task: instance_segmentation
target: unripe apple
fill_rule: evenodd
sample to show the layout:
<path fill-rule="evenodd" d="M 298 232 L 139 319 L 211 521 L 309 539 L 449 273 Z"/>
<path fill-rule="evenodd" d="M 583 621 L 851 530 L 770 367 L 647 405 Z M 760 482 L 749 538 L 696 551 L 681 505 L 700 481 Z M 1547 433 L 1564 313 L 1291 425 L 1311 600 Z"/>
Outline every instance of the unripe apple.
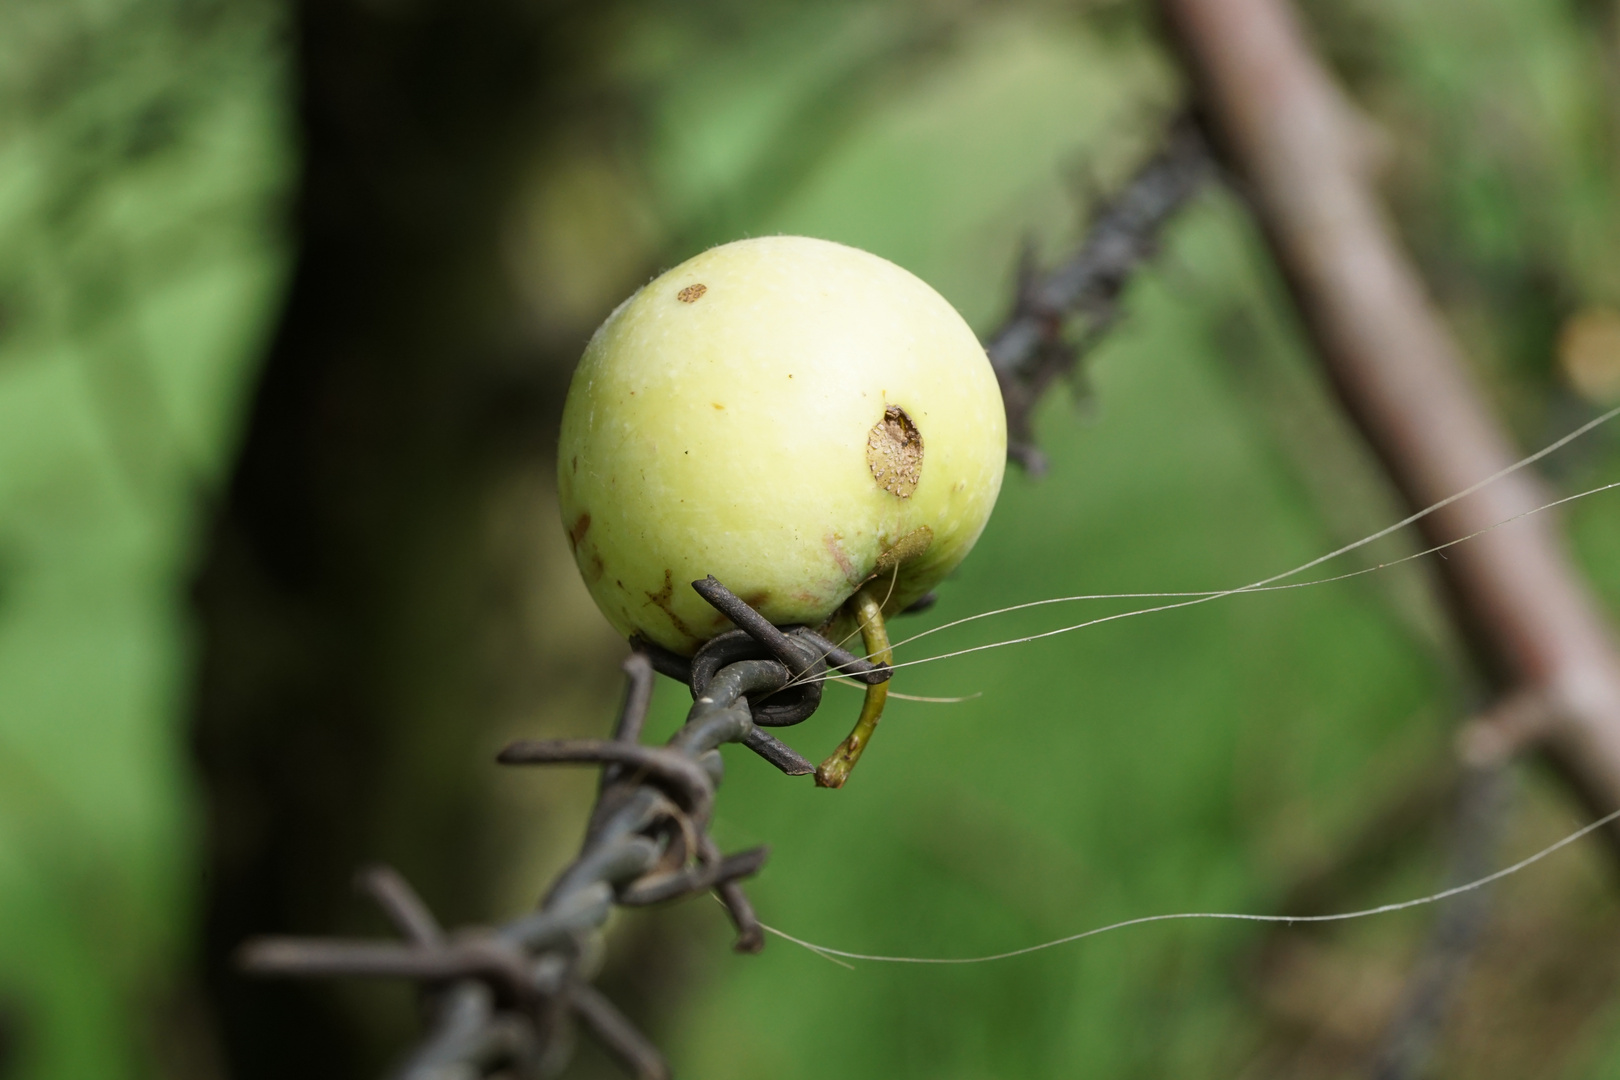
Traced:
<path fill-rule="evenodd" d="M 619 306 L 595 333 L 573 378 L 563 415 L 559 453 L 559 495 L 566 530 L 590 593 L 614 627 L 687 655 L 730 625 L 688 586 L 711 573 L 775 623 L 824 624 L 868 581 L 887 612 L 899 611 L 923 595 L 963 559 L 983 529 L 1001 485 L 1006 449 L 1004 409 L 994 374 L 974 333 L 948 303 L 918 277 L 877 256 L 826 240 L 767 236 L 709 249 L 660 276 Z"/>

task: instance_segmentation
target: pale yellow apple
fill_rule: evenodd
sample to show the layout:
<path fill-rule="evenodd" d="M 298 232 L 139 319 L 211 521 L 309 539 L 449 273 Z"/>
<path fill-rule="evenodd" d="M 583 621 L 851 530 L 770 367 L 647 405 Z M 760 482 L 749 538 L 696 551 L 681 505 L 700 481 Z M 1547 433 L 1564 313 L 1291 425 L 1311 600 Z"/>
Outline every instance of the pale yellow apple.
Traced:
<path fill-rule="evenodd" d="M 890 614 L 917 600 L 964 558 L 985 526 L 1002 482 L 1006 448 L 1004 405 L 983 348 L 959 314 L 925 282 L 883 258 L 839 244 L 801 237 L 769 237 L 734 242 L 706 251 L 658 277 L 615 310 L 594 335 L 573 378 L 562 419 L 558 485 L 565 526 L 590 593 L 614 627 L 687 655 L 730 625 L 689 587 L 710 573 L 776 623 L 823 624 L 868 580 Z"/>

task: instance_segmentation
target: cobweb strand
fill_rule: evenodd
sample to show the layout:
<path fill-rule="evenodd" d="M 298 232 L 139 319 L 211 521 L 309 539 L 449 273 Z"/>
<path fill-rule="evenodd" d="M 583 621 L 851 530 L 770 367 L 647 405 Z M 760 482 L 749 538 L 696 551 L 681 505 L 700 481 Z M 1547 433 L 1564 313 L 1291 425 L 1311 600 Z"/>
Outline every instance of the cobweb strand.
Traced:
<path fill-rule="evenodd" d="M 1118 922 L 1022 948 L 977 957 L 911 957 L 856 953 L 809 942 L 768 925 L 762 926 L 766 931 L 830 960 L 901 964 L 954 965 L 986 963 L 1020 957 L 1130 927 L 1159 922 L 1187 920 L 1221 920 L 1287 924 L 1341 922 L 1381 915 L 1433 904 L 1481 888 L 1518 873 L 1620 818 L 1620 810 L 1615 810 L 1511 865 L 1476 880 L 1422 897 L 1344 913 L 1298 916 L 1233 913 L 1188 912 L 1144 916 Z"/>

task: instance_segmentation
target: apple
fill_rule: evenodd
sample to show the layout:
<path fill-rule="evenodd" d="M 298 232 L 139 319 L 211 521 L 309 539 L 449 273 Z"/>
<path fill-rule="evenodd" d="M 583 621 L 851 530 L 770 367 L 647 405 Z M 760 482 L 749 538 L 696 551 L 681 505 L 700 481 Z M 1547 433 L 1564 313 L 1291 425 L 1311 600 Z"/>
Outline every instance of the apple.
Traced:
<path fill-rule="evenodd" d="M 871 253 L 820 239 L 780 236 L 741 240 L 711 249 L 660 275 L 620 305 L 594 334 L 573 377 L 562 418 L 557 477 L 564 525 L 585 585 L 614 628 L 688 655 L 731 625 L 688 586 L 711 573 L 774 623 L 823 626 L 865 586 L 882 613 L 900 611 L 930 590 L 966 556 L 984 527 L 999 492 L 1006 454 L 1005 414 L 996 379 L 977 337 L 947 301 L 913 274 Z"/>

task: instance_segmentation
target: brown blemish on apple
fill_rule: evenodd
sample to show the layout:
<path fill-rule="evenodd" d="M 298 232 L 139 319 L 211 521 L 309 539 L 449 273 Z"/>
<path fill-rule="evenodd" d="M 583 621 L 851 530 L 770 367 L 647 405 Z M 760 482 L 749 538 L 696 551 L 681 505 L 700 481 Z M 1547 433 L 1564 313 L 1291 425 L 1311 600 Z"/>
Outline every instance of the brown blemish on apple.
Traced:
<path fill-rule="evenodd" d="M 577 553 L 577 561 L 588 584 L 594 584 L 603 577 L 605 570 L 605 564 L 599 552 L 593 545 L 587 545 L 583 553 Z"/>
<path fill-rule="evenodd" d="M 706 285 L 699 283 L 682 288 L 677 294 L 677 299 L 681 302 L 689 304 L 694 303 L 702 297 L 707 291 Z"/>
<path fill-rule="evenodd" d="M 919 483 L 923 457 L 922 437 L 915 424 L 903 409 L 892 405 L 886 408 L 883 416 L 869 433 L 867 455 L 869 469 L 880 487 L 902 499 L 911 497 Z"/>
<path fill-rule="evenodd" d="M 925 553 L 932 544 L 933 534 L 929 526 L 923 525 L 907 533 L 881 552 L 877 560 L 872 577 L 877 578 L 887 576 L 902 566 Z"/>
<path fill-rule="evenodd" d="M 845 579 L 853 583 L 859 580 L 853 564 L 848 555 L 841 546 L 842 535 L 837 533 L 829 533 L 824 538 L 824 542 L 827 549 L 843 574 Z"/>
<path fill-rule="evenodd" d="M 677 613 L 673 609 L 672 600 L 674 591 L 672 571 L 667 568 L 664 572 L 664 582 L 662 588 L 656 592 L 646 592 L 649 602 L 658 607 L 666 614 L 675 630 L 689 639 L 697 640 L 697 636 Z"/>
<path fill-rule="evenodd" d="M 571 549 L 576 551 L 583 540 L 591 524 L 591 515 L 586 512 L 581 514 L 568 531 L 568 537 Z"/>
<path fill-rule="evenodd" d="M 667 568 L 664 572 L 664 580 L 663 587 L 657 592 L 646 592 L 649 601 L 655 605 L 662 607 L 668 605 L 673 596 L 673 590 L 672 571 Z"/>
<path fill-rule="evenodd" d="M 751 593 L 742 595 L 738 597 L 757 611 L 762 609 L 771 599 L 771 595 L 768 590 L 761 590 Z"/>

